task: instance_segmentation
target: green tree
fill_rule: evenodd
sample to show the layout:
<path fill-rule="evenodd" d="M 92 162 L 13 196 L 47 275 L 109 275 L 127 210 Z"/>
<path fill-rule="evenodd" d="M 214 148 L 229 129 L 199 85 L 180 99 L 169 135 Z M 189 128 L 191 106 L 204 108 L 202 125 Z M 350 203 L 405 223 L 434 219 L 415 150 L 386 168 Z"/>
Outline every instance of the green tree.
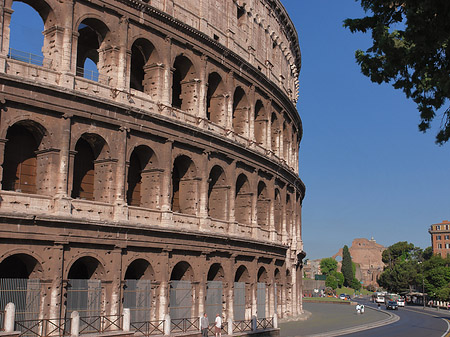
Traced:
<path fill-rule="evenodd" d="M 416 248 L 413 244 L 405 241 L 401 241 L 403 242 L 398 242 L 388 247 L 387 249 L 383 251 L 382 256 L 382 261 L 390 267 L 401 260 L 405 261 L 409 259 L 416 255 L 412 253 L 415 252 Z"/>
<path fill-rule="evenodd" d="M 401 260 L 394 264 L 390 267 L 388 266 L 378 278 L 378 284 L 390 292 L 398 293 L 401 292 L 409 291 L 411 286 L 417 283 L 417 262 L 412 260 L 406 261 Z"/>
<path fill-rule="evenodd" d="M 360 281 L 356 278 L 353 278 L 351 285 L 351 289 L 352 288 L 357 291 L 359 291 L 361 289 L 361 285 Z"/>
<path fill-rule="evenodd" d="M 325 258 L 321 260 L 320 265 L 320 267 L 322 275 L 328 275 L 332 272 L 337 270 L 337 268 L 338 264 L 336 260 L 330 257 L 329 258 Z"/>
<path fill-rule="evenodd" d="M 338 287 L 341 288 L 343 286 L 344 282 L 344 277 L 342 273 L 337 271 L 332 275 L 334 275 L 338 283 Z"/>
<path fill-rule="evenodd" d="M 362 18 L 344 20 L 344 27 L 349 28 L 351 32 L 372 32 L 373 45 L 365 51 L 357 50 L 355 56 L 363 74 L 369 77 L 371 81 L 379 84 L 384 83 L 391 83 L 395 89 L 400 89 L 417 104 L 421 120 L 418 129 L 423 132 L 429 129 L 433 120 L 438 112 L 443 108 L 441 125 L 436 137 L 436 143 L 441 145 L 450 139 L 450 109 L 447 102 L 450 97 L 450 6 L 448 0 L 419 1 L 411 0 L 394 1 L 390 0 L 357 0 L 368 15 Z"/>
<path fill-rule="evenodd" d="M 346 244 L 343 248 L 342 257 L 342 264 L 341 271 L 344 277 L 344 286 L 352 287 L 351 286 L 351 285 L 353 278 L 353 272 L 351 254 L 350 256 L 349 250 L 347 245 Z"/>
<path fill-rule="evenodd" d="M 331 274 L 327 276 L 325 283 L 326 287 L 331 287 L 334 291 L 338 286 L 338 282 L 335 276 Z"/>

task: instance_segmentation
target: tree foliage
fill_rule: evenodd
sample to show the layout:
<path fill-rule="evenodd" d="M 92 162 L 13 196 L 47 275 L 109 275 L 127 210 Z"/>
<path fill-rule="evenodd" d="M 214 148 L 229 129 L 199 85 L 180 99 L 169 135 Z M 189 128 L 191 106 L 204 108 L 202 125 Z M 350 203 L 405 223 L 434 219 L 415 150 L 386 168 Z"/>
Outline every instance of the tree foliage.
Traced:
<path fill-rule="evenodd" d="M 419 131 L 424 132 L 430 128 L 431 124 L 437 113 L 443 110 L 440 128 L 435 141 L 441 145 L 450 139 L 450 109 L 447 104 L 450 94 L 450 1 L 446 0 L 421 1 L 413 0 L 394 1 L 390 0 L 355 0 L 361 2 L 362 7 L 368 15 L 362 18 L 344 20 L 344 27 L 349 28 L 351 32 L 372 32 L 373 45 L 365 51 L 357 50 L 355 56 L 363 74 L 369 77 L 375 83 L 391 83 L 395 89 L 400 89 L 417 104 L 420 115 Z"/>
<path fill-rule="evenodd" d="M 338 282 L 335 276 L 331 274 L 332 275 L 328 275 L 325 282 L 325 286 L 328 287 L 332 288 L 334 291 L 338 286 Z"/>
<path fill-rule="evenodd" d="M 382 261 L 386 264 L 390 266 L 397 263 L 397 262 L 402 261 L 409 260 L 412 256 L 415 251 L 416 247 L 411 243 L 405 241 L 401 241 L 403 242 L 398 242 L 390 246 L 385 250 L 383 251 L 382 256 Z"/>
<path fill-rule="evenodd" d="M 342 257 L 342 264 L 341 271 L 344 277 L 344 285 L 350 287 L 351 287 L 354 276 L 353 275 L 352 259 L 347 245 L 346 244 L 343 248 Z"/>
<path fill-rule="evenodd" d="M 330 257 L 329 258 L 325 258 L 321 260 L 320 265 L 320 267 L 322 275 L 329 275 L 331 272 L 336 271 L 337 271 L 337 268 L 338 264 L 336 260 Z"/>

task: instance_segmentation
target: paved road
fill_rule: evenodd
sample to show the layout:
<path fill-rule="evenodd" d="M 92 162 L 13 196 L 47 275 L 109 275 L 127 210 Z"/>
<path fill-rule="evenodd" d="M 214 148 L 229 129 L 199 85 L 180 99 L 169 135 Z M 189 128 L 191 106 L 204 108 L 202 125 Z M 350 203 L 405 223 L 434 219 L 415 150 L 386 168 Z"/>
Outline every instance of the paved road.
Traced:
<path fill-rule="evenodd" d="M 357 337 L 395 337 L 439 337 L 448 335 L 449 324 L 447 319 L 450 319 L 450 314 L 446 311 L 436 311 L 436 309 L 428 310 L 424 310 L 420 307 L 407 307 L 394 311 L 400 318 L 400 320 L 389 325 L 373 329 L 345 335 L 346 336 Z M 368 302 L 364 302 L 365 305 L 369 305 Z"/>
<path fill-rule="evenodd" d="M 378 310 L 372 310 L 367 307 L 370 306 L 376 309 L 376 305 L 363 300 L 361 302 L 366 306 L 366 310 L 365 314 L 361 315 L 356 314 L 355 305 L 345 305 L 318 303 L 304 303 L 304 309 L 312 313 L 312 315 L 308 320 L 302 321 L 284 323 L 280 324 L 281 332 L 280 330 L 281 337 L 290 337 L 299 336 L 303 337 L 310 336 L 320 337 L 325 336 L 376 337 L 446 337 L 450 337 L 450 312 L 444 310 L 428 309 L 424 310 L 420 307 L 407 307 L 394 311 L 386 311 L 383 306 Z M 363 327 L 373 326 L 378 324 L 379 326 L 369 330 L 359 331 L 355 329 Z M 389 324 L 385 323 L 390 320 L 396 322 Z M 389 317 L 387 313 L 395 314 Z"/>

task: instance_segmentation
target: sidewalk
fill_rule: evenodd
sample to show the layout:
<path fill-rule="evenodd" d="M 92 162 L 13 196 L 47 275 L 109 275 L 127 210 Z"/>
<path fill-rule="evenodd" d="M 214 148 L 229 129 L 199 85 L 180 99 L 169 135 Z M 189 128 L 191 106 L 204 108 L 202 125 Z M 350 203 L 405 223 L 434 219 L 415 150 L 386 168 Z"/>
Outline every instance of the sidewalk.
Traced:
<path fill-rule="evenodd" d="M 282 323 L 279 324 L 281 337 L 294 337 L 299 336 L 303 337 L 336 336 L 364 330 L 391 323 L 398 320 L 398 316 L 392 314 L 384 310 L 379 311 L 366 306 L 365 314 L 356 314 L 355 305 L 342 305 L 323 303 L 304 303 L 304 310 L 308 311 L 311 315 L 307 320 Z"/>

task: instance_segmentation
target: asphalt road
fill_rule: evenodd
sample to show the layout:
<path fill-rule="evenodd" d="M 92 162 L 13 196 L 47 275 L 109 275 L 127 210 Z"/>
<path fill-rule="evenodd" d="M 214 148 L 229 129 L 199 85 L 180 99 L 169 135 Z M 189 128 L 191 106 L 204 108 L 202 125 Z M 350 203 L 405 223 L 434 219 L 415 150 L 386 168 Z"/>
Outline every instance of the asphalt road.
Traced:
<path fill-rule="evenodd" d="M 394 323 L 381 327 L 350 334 L 346 334 L 345 336 L 372 337 L 395 337 L 442 337 L 448 334 L 450 314 L 446 311 L 433 309 L 424 311 L 422 307 L 410 307 L 406 306 L 392 312 L 400 317 L 400 320 Z M 365 306 L 370 305 L 374 307 L 376 306 L 367 302 L 361 301 Z M 382 304 L 381 309 L 385 310 Z"/>

